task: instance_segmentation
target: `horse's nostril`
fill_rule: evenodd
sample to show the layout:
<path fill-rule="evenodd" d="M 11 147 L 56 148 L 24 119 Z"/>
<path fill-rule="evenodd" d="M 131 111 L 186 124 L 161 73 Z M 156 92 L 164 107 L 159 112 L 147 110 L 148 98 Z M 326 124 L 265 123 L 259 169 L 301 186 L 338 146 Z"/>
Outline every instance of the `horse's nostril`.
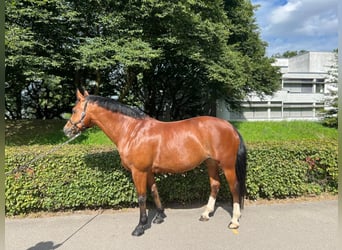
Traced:
<path fill-rule="evenodd" d="M 65 127 L 64 126 L 63 131 L 66 136 L 69 130 L 68 128 Z"/>
<path fill-rule="evenodd" d="M 74 129 L 70 128 L 64 128 L 63 130 L 64 134 L 68 137 L 70 137 L 75 134 L 76 134 L 76 131 Z"/>

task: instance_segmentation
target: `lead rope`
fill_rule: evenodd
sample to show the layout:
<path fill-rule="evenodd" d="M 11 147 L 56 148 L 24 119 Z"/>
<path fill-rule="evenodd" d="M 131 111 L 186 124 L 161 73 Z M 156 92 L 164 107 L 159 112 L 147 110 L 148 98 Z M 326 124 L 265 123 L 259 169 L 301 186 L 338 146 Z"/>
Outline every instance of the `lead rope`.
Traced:
<path fill-rule="evenodd" d="M 29 168 L 29 164 L 30 165 L 40 159 L 56 151 L 65 145 L 69 143 L 75 139 L 80 135 L 81 135 L 81 132 L 78 133 L 63 143 L 54 147 L 48 151 L 39 155 L 25 164 L 21 165 L 20 165 L 11 171 L 6 172 L 5 175 L 6 176 L 17 173 Z"/>

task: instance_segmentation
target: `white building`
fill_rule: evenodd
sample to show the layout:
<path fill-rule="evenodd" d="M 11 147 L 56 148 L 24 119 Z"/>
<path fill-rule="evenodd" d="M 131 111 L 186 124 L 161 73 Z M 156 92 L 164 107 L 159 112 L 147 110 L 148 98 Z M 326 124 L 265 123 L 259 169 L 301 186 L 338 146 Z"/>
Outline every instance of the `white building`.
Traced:
<path fill-rule="evenodd" d="M 327 82 L 328 76 L 328 72 L 331 71 L 331 66 L 336 63 L 335 53 L 331 52 L 309 52 L 290 58 L 279 58 L 273 65 L 279 66 L 282 74 L 281 85 L 281 89 L 270 96 L 266 96 L 261 99 L 256 96 L 251 96 L 242 104 L 242 114 L 227 111 L 224 101 L 220 101 L 217 106 L 217 116 L 227 120 L 315 120 L 319 119 L 319 110 L 324 107 L 324 94 L 328 92 L 329 85 Z"/>

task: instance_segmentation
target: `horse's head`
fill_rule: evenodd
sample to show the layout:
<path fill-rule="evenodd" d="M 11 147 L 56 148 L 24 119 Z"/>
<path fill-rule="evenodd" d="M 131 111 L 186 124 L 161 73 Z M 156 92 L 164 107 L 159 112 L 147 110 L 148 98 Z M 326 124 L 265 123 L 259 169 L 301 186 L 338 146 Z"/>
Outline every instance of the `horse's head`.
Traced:
<path fill-rule="evenodd" d="M 66 136 L 71 137 L 91 126 L 89 117 L 87 117 L 87 108 L 88 102 L 85 98 L 89 95 L 87 91 L 84 92 L 83 96 L 79 90 L 77 90 L 77 101 L 75 105 L 72 110 L 72 114 L 70 118 L 66 124 L 63 130 Z"/>

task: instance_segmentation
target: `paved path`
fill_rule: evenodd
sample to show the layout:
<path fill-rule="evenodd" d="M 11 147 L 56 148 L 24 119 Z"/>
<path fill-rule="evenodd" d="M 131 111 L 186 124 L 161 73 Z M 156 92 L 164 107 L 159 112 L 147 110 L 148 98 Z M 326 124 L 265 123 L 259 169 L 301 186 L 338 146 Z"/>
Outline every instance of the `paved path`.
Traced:
<path fill-rule="evenodd" d="M 122 212 L 116 211 L 110 211 L 67 215 L 44 218 L 5 219 L 6 250 L 46 250 L 50 249 L 69 250 L 133 250 L 137 249 L 160 250 L 192 250 L 250 249 L 257 250 L 280 249 L 302 250 L 306 249 L 315 250 L 327 249 L 332 250 L 337 249 L 338 206 L 337 201 L 297 202 L 289 204 L 257 205 L 247 205 L 243 211 L 243 216 L 240 221 L 241 225 L 238 231 L 229 230 L 227 226 L 231 216 L 231 209 L 225 205 L 219 204 L 213 217 L 207 222 L 200 222 L 198 219 L 204 207 L 180 209 L 172 208 L 166 210 L 167 217 L 164 223 L 159 225 L 152 224 L 142 237 L 132 237 L 131 232 L 134 228 L 138 220 L 138 208 Z M 154 214 L 154 210 L 149 210 L 149 222 Z"/>

